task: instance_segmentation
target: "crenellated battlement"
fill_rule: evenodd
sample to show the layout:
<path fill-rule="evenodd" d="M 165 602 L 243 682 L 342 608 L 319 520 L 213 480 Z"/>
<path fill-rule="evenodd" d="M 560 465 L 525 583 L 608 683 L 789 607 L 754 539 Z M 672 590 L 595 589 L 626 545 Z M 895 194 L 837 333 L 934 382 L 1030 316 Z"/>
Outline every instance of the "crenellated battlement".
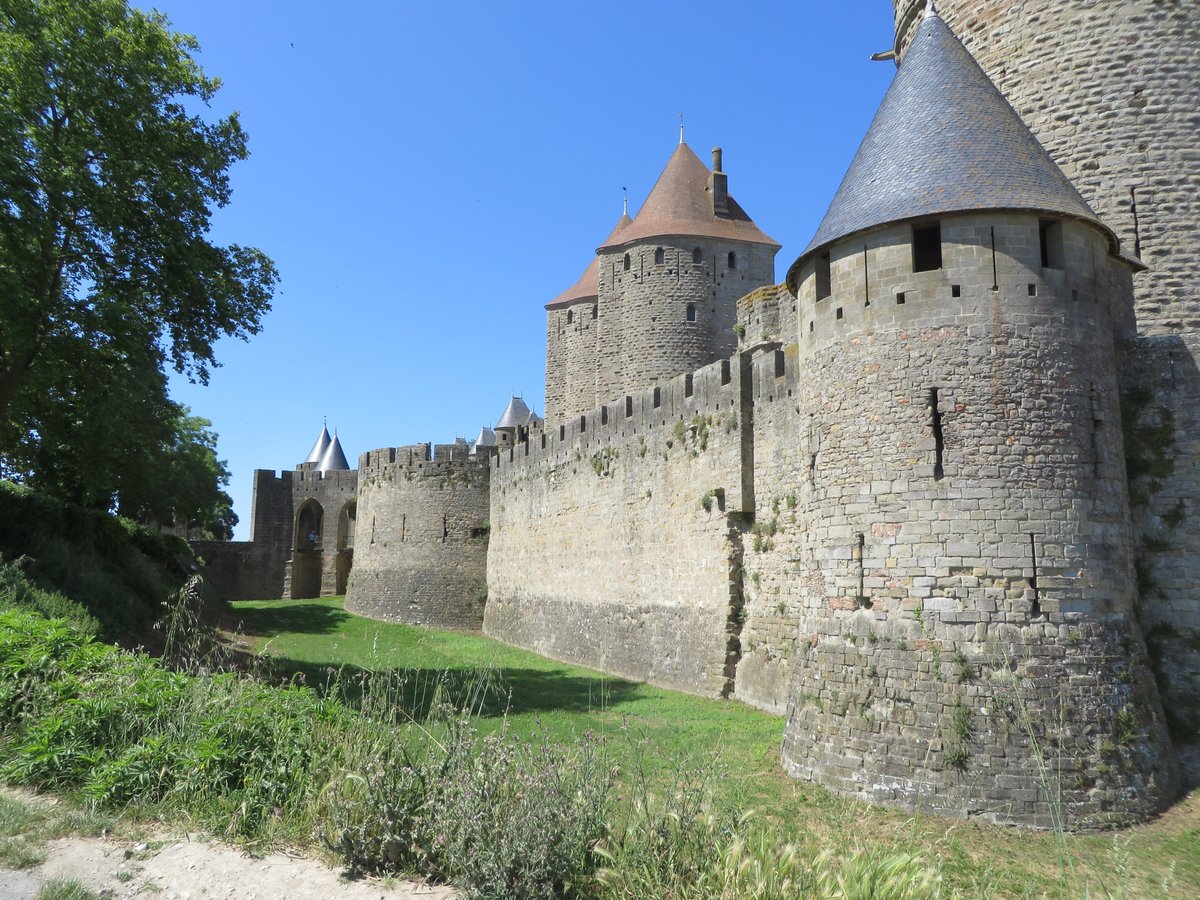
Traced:
<path fill-rule="evenodd" d="M 417 474 L 432 476 L 452 470 L 474 470 L 487 468 L 487 456 L 478 458 L 471 454 L 469 444 L 460 439 L 451 444 L 435 444 L 425 443 L 376 449 L 359 455 L 359 471 L 364 481 L 391 473 L 406 472 L 410 478 Z"/>
<path fill-rule="evenodd" d="M 741 387 L 736 356 L 715 363 L 596 408 L 585 414 L 550 427 L 540 435 L 498 454 L 491 463 L 494 472 L 501 477 L 511 477 L 527 468 L 572 458 L 576 452 L 587 453 L 604 444 L 620 441 L 658 429 L 673 427 L 674 422 L 688 420 L 694 416 L 737 412 Z"/>

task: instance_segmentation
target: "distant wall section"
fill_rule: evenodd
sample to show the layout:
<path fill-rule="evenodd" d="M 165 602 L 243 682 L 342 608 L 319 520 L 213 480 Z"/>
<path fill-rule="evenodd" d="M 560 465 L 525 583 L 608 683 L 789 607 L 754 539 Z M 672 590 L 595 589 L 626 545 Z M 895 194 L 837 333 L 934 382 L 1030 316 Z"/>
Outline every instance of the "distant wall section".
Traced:
<path fill-rule="evenodd" d="M 466 444 L 433 446 L 426 444 L 370 451 L 359 458 L 358 533 L 353 571 L 346 599 L 346 609 L 378 619 L 446 628 L 478 629 L 483 622 L 489 537 L 488 504 L 490 470 L 487 458 L 469 456 Z"/>

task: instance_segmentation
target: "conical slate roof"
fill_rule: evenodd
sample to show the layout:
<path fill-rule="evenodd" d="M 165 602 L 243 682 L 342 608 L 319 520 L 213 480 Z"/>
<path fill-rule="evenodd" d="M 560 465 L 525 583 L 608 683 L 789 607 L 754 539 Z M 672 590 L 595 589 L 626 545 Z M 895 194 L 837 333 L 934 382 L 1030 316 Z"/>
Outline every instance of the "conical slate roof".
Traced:
<path fill-rule="evenodd" d="M 496 429 L 502 429 L 506 428 L 513 429 L 527 424 L 531 411 L 522 398 L 514 396 L 510 400 L 509 404 L 496 425 Z"/>
<path fill-rule="evenodd" d="M 712 197 L 708 189 L 710 171 L 686 144 L 680 143 L 633 221 L 616 236 L 611 236 L 599 249 L 610 249 L 651 237 L 673 235 L 706 237 L 780 246 L 760 230 L 731 195 L 727 200 L 728 215 L 719 216 L 714 213 Z"/>
<path fill-rule="evenodd" d="M 327 427 L 323 426 L 322 431 L 304 463 L 319 463 L 324 455 L 331 441 Z"/>
<path fill-rule="evenodd" d="M 544 308 L 549 309 L 565 306 L 577 300 L 598 296 L 599 264 L 599 257 L 594 255 L 591 261 L 580 278 L 573 286 L 556 297 Z M 633 221 L 626 212 L 621 217 L 604 242 L 606 245 L 614 242 L 618 234 Z"/>
<path fill-rule="evenodd" d="M 1093 211 L 939 15 L 930 11 L 924 18 L 867 133 L 813 239 L 789 272 L 789 285 L 802 260 L 843 237 L 887 223 L 952 212 L 991 209 L 1048 212 L 1093 223 L 1108 234 L 1115 252 L 1118 240 Z"/>
<path fill-rule="evenodd" d="M 330 442 L 317 467 L 317 471 L 321 472 L 334 471 L 346 471 L 350 469 L 347 459 L 343 451 L 339 438 L 335 435 Z"/>
<path fill-rule="evenodd" d="M 497 445 L 494 431 L 490 428 L 486 426 L 482 426 L 478 435 L 473 443 L 473 447 L 489 447 Z"/>

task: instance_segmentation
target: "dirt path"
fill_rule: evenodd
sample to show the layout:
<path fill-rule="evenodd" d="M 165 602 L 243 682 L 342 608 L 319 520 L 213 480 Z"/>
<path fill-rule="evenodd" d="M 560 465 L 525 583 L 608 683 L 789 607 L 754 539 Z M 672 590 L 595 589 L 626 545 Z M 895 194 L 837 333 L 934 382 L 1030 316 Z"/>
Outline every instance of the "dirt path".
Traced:
<path fill-rule="evenodd" d="M 105 897 L 120 898 L 156 897 L 160 900 L 190 900 L 194 898 L 218 898 L 222 900 L 390 900 L 446 900 L 457 895 L 450 889 L 409 882 L 368 880 L 347 883 L 336 871 L 312 859 L 276 853 L 257 860 L 223 844 L 195 839 L 143 842 L 76 837 L 51 840 L 43 848 L 47 858 L 42 865 L 21 872 L 0 868 L 0 900 L 31 900 L 43 882 L 56 878 L 73 879 Z"/>

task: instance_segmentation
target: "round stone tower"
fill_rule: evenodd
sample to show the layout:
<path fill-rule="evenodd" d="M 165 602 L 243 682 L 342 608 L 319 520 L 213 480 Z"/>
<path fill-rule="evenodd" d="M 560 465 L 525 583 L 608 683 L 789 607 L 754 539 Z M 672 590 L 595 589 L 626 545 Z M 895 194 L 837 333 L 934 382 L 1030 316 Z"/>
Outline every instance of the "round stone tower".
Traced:
<path fill-rule="evenodd" d="M 451 628 L 480 629 L 486 594 L 486 561 L 488 538 L 490 456 L 486 451 L 473 454 L 464 440 L 449 445 L 417 445 L 376 450 L 360 455 L 354 564 L 346 594 L 346 608 L 364 616 L 410 624 Z"/>
<path fill-rule="evenodd" d="M 1124 250 L 1141 258 L 1150 268 L 1134 280 L 1140 332 L 1154 334 L 1200 330 L 1200 230 L 1200 170 L 1196 150 L 1200 124 L 1200 14 L 1191 0 L 1019 0 L 938 0 L 938 11 L 1098 214 L 1118 232 Z M 898 49 L 906 53 L 927 0 L 894 0 Z"/>
<path fill-rule="evenodd" d="M 547 336 L 546 421 L 551 422 L 584 414 L 604 401 L 596 395 L 599 257 L 595 254 L 579 280 L 547 305 Z M 610 243 L 633 220 L 624 212 L 604 243 Z"/>
<path fill-rule="evenodd" d="M 774 257 L 780 246 L 760 230 L 729 193 L 719 149 L 714 150 L 711 172 L 685 143 L 680 143 L 634 220 L 611 237 L 598 251 L 599 266 L 596 397 L 602 403 L 694 370 L 731 354 L 736 349 L 736 300 L 747 292 L 774 282 Z"/>
<path fill-rule="evenodd" d="M 797 297 L 799 439 L 807 462 L 797 499 L 801 534 L 800 625 L 783 755 L 788 770 L 838 791 L 906 808 L 1046 827 L 1094 827 L 1139 820 L 1161 809 L 1178 791 L 1178 771 L 1133 609 L 1134 571 L 1117 396 L 1115 342 L 1133 329 L 1130 262 L 1118 256 L 1116 237 L 1091 210 L 940 18 L 923 18 L 908 53 L 814 239 L 789 271 L 788 284 Z"/>

